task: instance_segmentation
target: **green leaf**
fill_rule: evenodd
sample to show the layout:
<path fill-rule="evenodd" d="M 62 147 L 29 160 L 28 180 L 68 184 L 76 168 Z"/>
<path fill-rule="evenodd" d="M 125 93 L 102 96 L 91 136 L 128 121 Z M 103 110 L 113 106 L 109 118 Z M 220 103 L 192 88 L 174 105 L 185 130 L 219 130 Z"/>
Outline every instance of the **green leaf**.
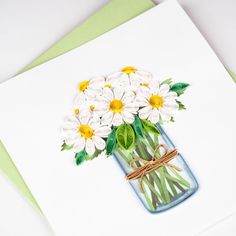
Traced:
<path fill-rule="evenodd" d="M 172 83 L 172 79 L 170 78 L 165 80 L 160 84 L 166 84 L 170 85 Z"/>
<path fill-rule="evenodd" d="M 186 110 L 185 105 L 184 107 L 184 103 L 183 105 L 180 101 L 176 100 L 176 102 L 177 102 L 179 106 L 179 110 Z"/>
<path fill-rule="evenodd" d="M 133 123 L 133 127 L 135 131 L 136 135 L 143 138 L 144 137 L 142 124 L 141 121 L 137 115 L 136 114 L 135 119 Z"/>
<path fill-rule="evenodd" d="M 82 152 L 76 153 L 75 157 L 76 161 L 76 164 L 79 165 L 83 163 L 85 161 L 87 154 L 85 150 L 80 151 Z"/>
<path fill-rule="evenodd" d="M 160 133 L 156 125 L 149 121 L 144 119 L 145 120 L 141 120 L 143 126 L 145 130 L 151 133 L 156 134 L 160 134 Z"/>
<path fill-rule="evenodd" d="M 133 146 L 135 142 L 135 134 L 133 129 L 131 125 L 125 123 L 121 125 L 117 128 L 116 135 L 116 139 L 118 143 L 123 149 L 127 150 Z"/>
<path fill-rule="evenodd" d="M 111 155 L 115 149 L 116 147 L 116 128 L 113 128 L 111 132 L 108 136 L 108 137 L 106 141 L 106 145 L 105 150 L 106 148 L 106 153 L 107 155 Z"/>
<path fill-rule="evenodd" d="M 176 92 L 178 96 L 182 95 L 186 89 L 189 85 L 190 84 L 184 83 L 176 83 L 171 86 L 170 91 Z"/>
<path fill-rule="evenodd" d="M 72 149 L 73 147 L 74 146 L 70 146 L 68 145 L 64 142 L 61 147 L 61 151 L 68 150 Z"/>

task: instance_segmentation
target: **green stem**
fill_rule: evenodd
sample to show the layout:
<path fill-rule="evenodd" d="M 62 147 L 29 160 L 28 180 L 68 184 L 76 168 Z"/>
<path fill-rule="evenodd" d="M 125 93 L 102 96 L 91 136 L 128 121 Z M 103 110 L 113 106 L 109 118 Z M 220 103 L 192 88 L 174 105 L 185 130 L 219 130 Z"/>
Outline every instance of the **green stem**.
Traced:
<path fill-rule="evenodd" d="M 165 177 L 174 182 L 176 182 L 188 188 L 191 186 L 189 184 L 182 181 L 166 173 L 165 175 L 167 176 Z"/>
<path fill-rule="evenodd" d="M 154 187 L 153 185 L 152 187 L 152 185 L 146 177 L 143 177 L 143 182 L 149 187 L 150 191 L 154 193 L 157 197 L 161 197 L 159 193 L 158 193 Z"/>
<path fill-rule="evenodd" d="M 116 149 L 120 156 L 128 163 L 129 163 L 129 161 L 127 157 L 122 151 L 120 147 L 116 147 L 118 148 Z"/>
<path fill-rule="evenodd" d="M 151 191 L 152 202 L 156 209 L 157 207 L 157 205 L 161 203 L 160 202 L 157 196 L 152 192 Z M 152 176 L 150 174 L 149 176 L 149 180 L 151 185 L 154 186 L 156 186 L 154 184 L 154 180 Z"/>
<path fill-rule="evenodd" d="M 148 152 L 149 151 L 145 151 L 143 145 L 143 144 L 138 137 L 136 141 L 137 142 L 136 145 L 136 149 L 140 155 L 140 157 L 146 160 L 150 160 L 150 156 Z M 144 141 L 143 139 L 142 141 Z"/>
<path fill-rule="evenodd" d="M 182 184 L 183 185 L 184 185 L 189 188 L 190 188 L 190 183 L 186 180 L 172 167 L 168 167 L 168 168 L 179 180 Z"/>
<path fill-rule="evenodd" d="M 184 193 L 185 192 L 187 191 L 179 184 L 180 183 L 174 182 L 173 183 L 180 191 Z"/>
<path fill-rule="evenodd" d="M 156 210 L 151 201 L 145 189 L 144 192 L 144 196 L 149 207 L 149 209 L 152 209 L 150 210 L 155 211 Z"/>
<path fill-rule="evenodd" d="M 167 178 L 167 183 L 168 183 L 173 194 L 175 196 L 178 194 L 176 190 L 172 181 L 168 179 Z"/>
<path fill-rule="evenodd" d="M 158 138 L 159 134 L 154 134 L 154 143 L 157 143 L 158 142 Z"/>
<path fill-rule="evenodd" d="M 162 189 L 164 193 L 165 198 L 165 202 L 169 203 L 170 201 L 170 197 L 169 192 L 167 188 L 165 174 L 163 168 L 164 167 L 161 167 L 159 168 L 160 178 Z"/>
<path fill-rule="evenodd" d="M 158 189 L 159 189 L 160 193 L 161 197 L 160 195 L 160 199 L 163 201 L 161 202 L 165 201 L 165 198 L 163 190 L 161 184 L 160 180 L 156 172 L 153 172 L 148 175 L 151 175 L 154 180 L 155 184 L 156 184 Z"/>
<path fill-rule="evenodd" d="M 144 133 L 146 138 L 147 139 L 149 144 L 151 145 L 154 150 L 155 147 L 155 143 L 152 139 L 152 138 L 149 133 L 150 132 L 145 131 Z"/>

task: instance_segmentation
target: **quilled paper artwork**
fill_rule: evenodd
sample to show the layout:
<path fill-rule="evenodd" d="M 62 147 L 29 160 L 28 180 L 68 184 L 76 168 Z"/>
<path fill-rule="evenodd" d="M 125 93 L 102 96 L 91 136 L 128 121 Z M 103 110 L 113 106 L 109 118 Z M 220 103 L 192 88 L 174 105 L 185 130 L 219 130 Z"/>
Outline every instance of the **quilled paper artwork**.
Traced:
<path fill-rule="evenodd" d="M 105 76 L 99 76 L 84 80 L 78 84 L 77 92 L 74 102 L 74 109 L 73 114 L 65 118 L 65 122 L 62 128 L 63 143 L 61 150 L 67 150 L 71 152 L 75 159 L 75 163 L 79 165 L 95 158 L 107 157 L 111 157 L 116 159 L 135 192 L 147 210 L 153 213 L 157 213 L 168 209 L 176 205 L 186 199 L 198 190 L 198 184 L 193 174 L 181 155 L 161 126 L 169 122 L 174 122 L 174 116 L 176 112 L 186 109 L 180 100 L 180 98 L 189 86 L 189 84 L 181 82 L 174 83 L 172 79 L 167 79 L 163 81 L 158 81 L 151 73 L 137 69 L 131 66 L 128 66 L 115 73 Z"/>

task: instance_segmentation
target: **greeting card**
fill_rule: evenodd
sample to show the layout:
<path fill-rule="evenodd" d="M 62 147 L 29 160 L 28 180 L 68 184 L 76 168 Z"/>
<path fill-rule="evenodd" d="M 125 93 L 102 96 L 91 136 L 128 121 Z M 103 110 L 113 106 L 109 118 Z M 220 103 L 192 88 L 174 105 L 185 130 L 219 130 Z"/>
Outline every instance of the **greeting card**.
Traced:
<path fill-rule="evenodd" d="M 134 234 L 139 235 L 156 233 L 160 235 L 193 235 L 230 214 L 236 211 L 234 184 L 235 174 L 234 142 L 236 114 L 233 103 L 236 98 L 234 83 L 212 50 L 180 6 L 174 1 L 168 1 L 89 43 L 58 58 L 0 85 L 0 137 L 30 188 L 45 215 L 57 235 L 109 235 Z"/>

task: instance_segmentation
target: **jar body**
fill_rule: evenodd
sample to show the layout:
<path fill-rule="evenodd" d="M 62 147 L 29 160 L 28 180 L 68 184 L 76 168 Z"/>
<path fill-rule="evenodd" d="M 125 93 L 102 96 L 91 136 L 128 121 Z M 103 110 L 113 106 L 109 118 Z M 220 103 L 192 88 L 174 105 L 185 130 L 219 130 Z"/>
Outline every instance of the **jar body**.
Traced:
<path fill-rule="evenodd" d="M 197 191 L 198 187 L 197 181 L 192 172 L 179 152 L 172 160 L 148 173 L 145 173 L 142 178 L 139 178 L 129 181 L 136 194 L 147 210 L 153 213 L 157 213 L 168 209 L 180 203 Z M 173 144 L 160 125 L 156 124 L 160 134 L 155 134 L 145 131 L 143 138 L 139 137 L 136 137 L 135 147 L 130 150 L 125 150 L 119 147 L 118 146 L 114 155 L 120 166 L 126 175 L 131 173 L 136 169 L 147 164 L 155 156 L 156 159 L 160 159 L 163 155 L 163 150 L 160 149 L 154 156 L 155 149 L 159 146 L 165 147 L 169 151 L 175 149 Z"/>

